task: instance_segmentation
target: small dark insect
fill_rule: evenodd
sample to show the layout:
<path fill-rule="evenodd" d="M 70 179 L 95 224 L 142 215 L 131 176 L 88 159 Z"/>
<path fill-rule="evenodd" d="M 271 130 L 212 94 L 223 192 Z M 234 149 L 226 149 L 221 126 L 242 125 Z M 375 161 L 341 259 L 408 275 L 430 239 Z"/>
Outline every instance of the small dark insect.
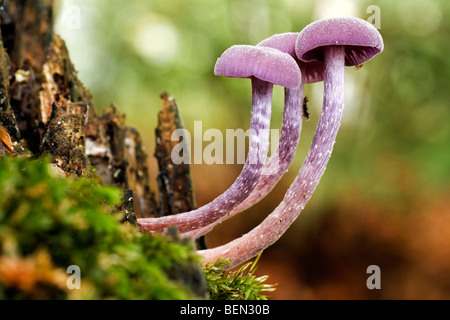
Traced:
<path fill-rule="evenodd" d="M 302 104 L 303 112 L 303 118 L 306 118 L 304 119 L 309 120 L 310 116 L 309 111 L 308 113 L 308 108 L 307 104 L 309 100 L 308 99 L 306 95 L 303 100 L 303 106 Z"/>
<path fill-rule="evenodd" d="M 4 127 L 0 125 L 0 143 L 4 144 L 7 150 L 12 153 L 16 153 L 15 152 L 13 148 L 12 143 L 10 136 Z"/>
<path fill-rule="evenodd" d="M 363 64 L 358 64 L 360 65 L 355 65 L 355 69 L 358 70 L 362 68 L 363 66 Z"/>

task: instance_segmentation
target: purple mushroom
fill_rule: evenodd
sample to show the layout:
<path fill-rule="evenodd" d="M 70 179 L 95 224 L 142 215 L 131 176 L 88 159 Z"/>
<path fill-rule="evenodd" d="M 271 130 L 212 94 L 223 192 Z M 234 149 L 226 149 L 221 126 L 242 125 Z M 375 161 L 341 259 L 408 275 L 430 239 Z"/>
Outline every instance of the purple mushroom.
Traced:
<path fill-rule="evenodd" d="M 298 88 L 285 88 L 285 106 L 283 112 L 283 119 L 279 143 L 277 149 L 263 169 L 257 185 L 248 197 L 228 214 L 222 218 L 207 226 L 187 233 L 182 235 L 195 238 L 199 237 L 209 232 L 218 224 L 247 209 L 257 203 L 269 193 L 275 186 L 288 169 L 295 155 L 300 134 L 302 122 L 302 109 L 303 87 L 304 84 L 323 81 L 323 61 L 303 62 L 298 60 L 295 51 L 295 46 L 299 33 L 288 33 L 276 34 L 268 38 L 257 44 L 258 46 L 274 48 L 290 55 L 295 59 L 301 70 L 302 82 Z"/>
<path fill-rule="evenodd" d="M 257 184 L 262 169 L 265 163 L 269 145 L 270 120 L 273 85 L 275 84 L 291 88 L 300 87 L 301 74 L 296 62 L 291 56 L 276 49 L 243 45 L 235 45 L 226 50 L 217 61 L 215 68 L 215 74 L 229 77 L 250 78 L 252 85 L 252 105 L 249 144 L 249 150 L 247 160 L 240 174 L 235 181 L 226 191 L 209 203 L 201 207 L 191 211 L 158 218 L 147 218 L 137 219 L 143 231 L 163 231 L 172 225 L 176 226 L 181 234 L 210 224 L 227 214 L 240 203 L 247 198 Z"/>
<path fill-rule="evenodd" d="M 383 40 L 377 30 L 369 23 L 363 20 L 355 18 L 333 18 L 318 21 L 311 24 L 301 31 L 296 43 L 296 53 L 299 59 L 306 62 L 313 61 L 323 61 L 325 65 L 323 108 L 309 152 L 299 172 L 279 205 L 262 223 L 245 235 L 226 244 L 215 248 L 198 251 L 204 262 L 215 261 L 219 258 L 231 260 L 231 268 L 253 257 L 279 239 L 299 215 L 315 190 L 324 172 L 332 151 L 340 124 L 344 102 L 344 66 L 358 65 L 370 59 L 383 50 Z"/>

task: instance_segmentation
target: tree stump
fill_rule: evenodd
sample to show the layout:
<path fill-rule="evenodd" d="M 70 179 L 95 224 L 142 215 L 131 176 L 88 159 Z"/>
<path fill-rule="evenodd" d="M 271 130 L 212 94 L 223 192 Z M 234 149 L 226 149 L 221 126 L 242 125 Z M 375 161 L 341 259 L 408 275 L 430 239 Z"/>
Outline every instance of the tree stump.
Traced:
<path fill-rule="evenodd" d="M 20 155 L 33 156 L 49 155 L 54 164 L 67 175 L 90 176 L 94 174 L 101 183 L 121 187 L 126 195 L 132 195 L 135 218 L 167 215 L 195 209 L 189 164 L 173 165 L 170 156 L 174 143 L 169 140 L 172 130 L 182 128 L 182 122 L 174 99 L 166 93 L 162 94 L 162 107 L 159 113 L 156 131 L 156 155 L 159 171 L 157 179 L 158 193 L 150 190 L 150 180 L 147 163 L 148 157 L 143 147 L 139 132 L 126 123 L 125 117 L 113 104 L 100 115 L 96 113 L 91 94 L 79 79 L 64 42 L 60 36 L 54 34 L 52 25 L 53 5 L 52 0 L 0 0 L 0 104 L 0 155 L 16 152 Z"/>

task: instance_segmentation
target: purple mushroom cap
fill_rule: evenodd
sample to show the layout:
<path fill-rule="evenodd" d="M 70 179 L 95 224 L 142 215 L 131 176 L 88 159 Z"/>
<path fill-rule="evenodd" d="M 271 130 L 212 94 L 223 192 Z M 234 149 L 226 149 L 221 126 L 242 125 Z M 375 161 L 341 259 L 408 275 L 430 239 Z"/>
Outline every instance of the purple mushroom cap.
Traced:
<path fill-rule="evenodd" d="M 345 18 L 332 18 L 320 20 L 310 24 L 301 31 L 297 39 L 295 50 L 298 58 L 303 61 L 307 62 L 314 61 L 324 61 L 323 47 L 334 45 L 345 46 L 345 66 L 351 66 L 358 65 L 363 63 L 382 51 L 384 46 L 382 37 L 373 25 L 362 19 L 351 17 Z"/>
<path fill-rule="evenodd" d="M 276 34 L 264 40 L 257 44 L 257 46 L 270 47 L 279 50 L 288 54 L 292 56 L 297 62 L 301 70 L 303 78 L 303 83 L 311 83 L 323 81 L 324 77 L 324 66 L 322 61 L 318 61 L 304 62 L 298 59 L 295 51 L 296 43 L 299 33 L 293 32 L 287 32 L 289 33 Z"/>
<path fill-rule="evenodd" d="M 248 45 L 234 45 L 225 51 L 217 60 L 214 71 L 215 75 L 220 75 L 228 77 L 241 78 L 248 78 L 253 76 L 261 80 L 289 88 L 294 88 L 300 86 L 301 82 L 301 74 L 296 62 L 290 55 L 275 49 L 266 47 L 259 47 Z"/>
<path fill-rule="evenodd" d="M 288 33 L 275 34 L 257 44 L 257 46 L 261 46 L 274 48 L 283 52 L 287 53 L 293 57 L 296 57 L 295 48 L 295 44 L 299 34 L 298 32 L 286 32 Z"/>

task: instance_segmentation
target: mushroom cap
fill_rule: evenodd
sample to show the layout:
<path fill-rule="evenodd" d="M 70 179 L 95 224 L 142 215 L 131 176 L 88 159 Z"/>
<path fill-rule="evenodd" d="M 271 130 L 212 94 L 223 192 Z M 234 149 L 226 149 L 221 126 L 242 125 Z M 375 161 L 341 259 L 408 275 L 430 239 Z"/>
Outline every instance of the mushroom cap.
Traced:
<path fill-rule="evenodd" d="M 289 88 L 295 88 L 300 86 L 301 82 L 301 72 L 295 60 L 290 55 L 275 49 L 266 47 L 259 47 L 248 45 L 233 45 L 224 52 L 217 60 L 214 71 L 215 75 L 219 75 L 237 78 L 248 78 L 253 76 L 262 80 L 268 82 Z"/>
<path fill-rule="evenodd" d="M 377 54 L 383 51 L 384 46 L 382 37 L 378 31 L 373 25 L 362 19 L 351 17 L 346 17 L 342 18 L 330 18 L 317 21 L 306 26 L 300 33 L 297 39 L 295 50 L 298 58 L 304 62 L 317 61 L 324 61 L 323 47 L 334 45 L 345 46 L 345 66 L 351 66 L 358 65 L 367 61 Z"/>
<path fill-rule="evenodd" d="M 296 43 L 299 33 L 291 32 L 286 33 L 276 34 L 264 40 L 257 44 L 257 46 L 270 47 L 279 50 L 288 54 L 292 56 L 297 62 L 301 70 L 303 78 L 303 83 L 310 83 L 319 82 L 324 80 L 324 65 L 322 61 L 318 61 L 304 62 L 298 59 L 295 51 L 295 47 Z"/>
<path fill-rule="evenodd" d="M 275 34 L 257 44 L 257 46 L 261 46 L 270 47 L 281 51 L 287 53 L 293 57 L 297 58 L 295 51 L 295 44 L 299 34 L 298 32 L 286 32 L 288 33 Z"/>

